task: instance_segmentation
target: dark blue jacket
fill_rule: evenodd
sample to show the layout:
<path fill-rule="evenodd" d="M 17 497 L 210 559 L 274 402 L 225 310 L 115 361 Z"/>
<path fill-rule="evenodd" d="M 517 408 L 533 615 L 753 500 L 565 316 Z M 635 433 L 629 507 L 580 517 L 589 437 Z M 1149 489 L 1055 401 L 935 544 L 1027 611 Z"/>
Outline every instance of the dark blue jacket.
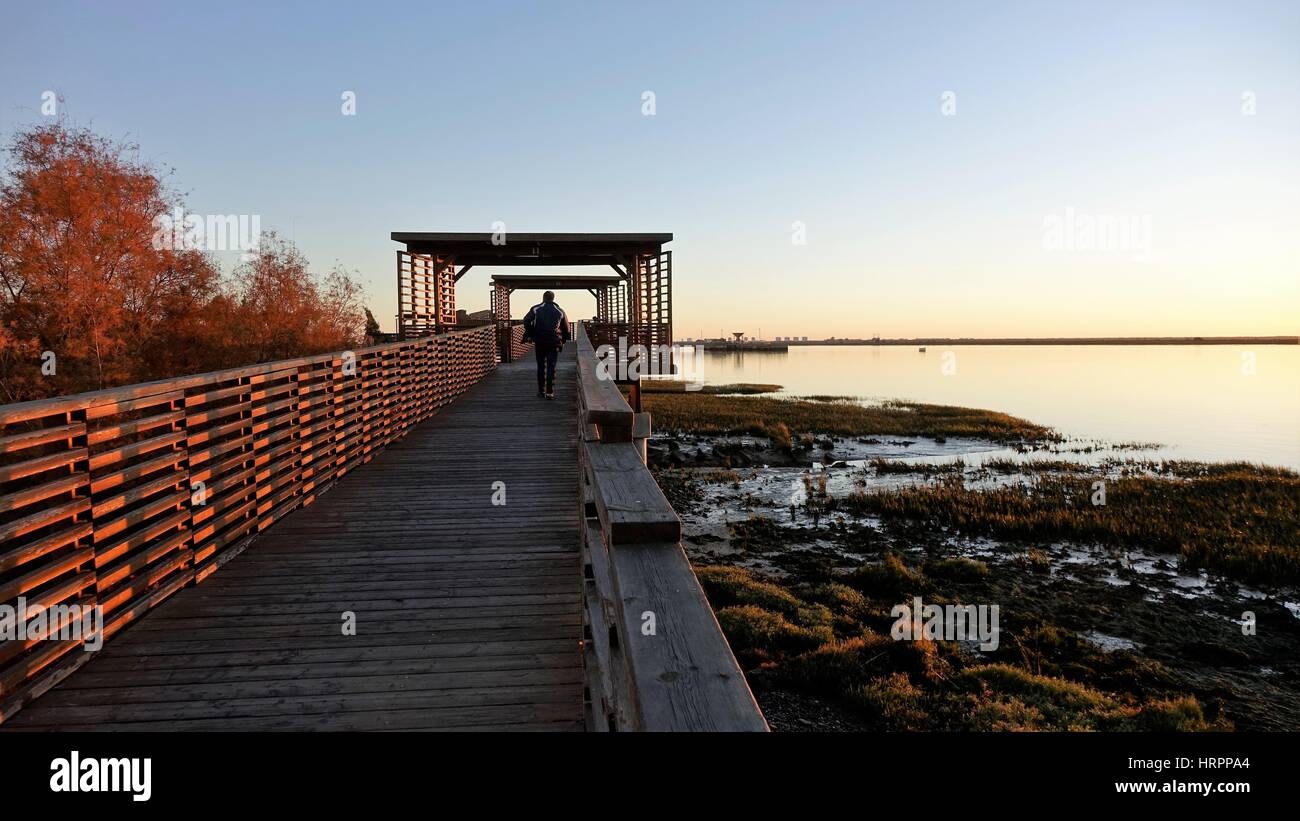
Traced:
<path fill-rule="evenodd" d="M 531 307 L 524 319 L 524 341 L 533 340 L 538 346 L 560 347 L 570 339 L 569 324 L 565 312 L 555 303 L 544 302 Z"/>

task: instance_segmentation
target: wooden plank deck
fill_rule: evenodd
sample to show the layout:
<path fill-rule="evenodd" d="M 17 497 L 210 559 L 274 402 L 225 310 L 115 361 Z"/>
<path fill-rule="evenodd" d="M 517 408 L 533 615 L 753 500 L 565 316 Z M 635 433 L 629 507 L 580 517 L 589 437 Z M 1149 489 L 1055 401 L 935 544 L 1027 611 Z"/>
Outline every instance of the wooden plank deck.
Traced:
<path fill-rule="evenodd" d="M 505 365 L 307 507 L 289 514 L 203 584 L 182 591 L 105 645 L 90 662 L 0 727 L 5 730 L 576 730 L 584 728 L 581 635 L 580 509 L 578 499 L 574 346 L 567 347 L 558 366 L 555 402 L 536 398 L 533 358 Z M 343 636 L 343 612 L 356 613 L 357 635 Z M 506 506 L 492 505 L 495 481 L 506 482 Z"/>

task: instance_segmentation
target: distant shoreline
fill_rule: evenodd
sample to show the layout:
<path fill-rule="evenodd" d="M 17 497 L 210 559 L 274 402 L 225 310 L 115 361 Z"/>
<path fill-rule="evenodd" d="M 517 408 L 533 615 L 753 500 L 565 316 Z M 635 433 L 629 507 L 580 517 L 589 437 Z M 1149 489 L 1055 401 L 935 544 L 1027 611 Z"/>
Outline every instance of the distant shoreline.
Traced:
<path fill-rule="evenodd" d="M 776 343 L 792 346 L 834 345 L 883 346 L 929 346 L 986 345 L 1242 345 L 1300 345 L 1300 336 L 1224 336 L 1220 337 L 1086 337 L 1064 338 L 950 338 L 864 339 L 781 340 Z M 710 345 L 707 340 L 703 342 L 707 349 Z"/>

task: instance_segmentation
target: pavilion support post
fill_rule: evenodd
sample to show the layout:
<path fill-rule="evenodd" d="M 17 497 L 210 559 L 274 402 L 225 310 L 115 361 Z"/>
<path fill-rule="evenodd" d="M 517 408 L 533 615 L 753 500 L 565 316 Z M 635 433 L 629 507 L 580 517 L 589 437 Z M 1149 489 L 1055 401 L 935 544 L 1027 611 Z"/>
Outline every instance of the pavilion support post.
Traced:
<path fill-rule="evenodd" d="M 610 320 L 616 323 L 629 323 L 629 285 L 625 279 L 617 285 L 615 291 L 610 300 L 611 315 Z"/>
<path fill-rule="evenodd" d="M 494 284 L 491 296 L 491 304 L 494 323 L 496 331 L 497 349 L 502 362 L 508 362 L 513 361 L 513 348 L 511 336 L 511 313 L 510 300 L 511 288 L 500 284 Z"/>
<path fill-rule="evenodd" d="M 642 289 L 641 285 L 642 267 L 642 261 L 639 254 L 635 254 L 628 257 L 626 262 L 627 278 L 627 315 L 626 320 L 632 327 L 629 336 L 629 344 L 635 344 L 642 341 L 636 338 L 635 329 L 642 323 Z"/>
<path fill-rule="evenodd" d="M 656 364 L 657 373 L 673 373 L 671 354 L 665 353 L 673 343 L 671 303 L 671 252 L 660 251 L 643 256 L 640 265 L 639 295 L 638 299 L 639 313 L 636 321 L 642 326 L 645 337 L 643 343 L 652 350 L 658 347 L 660 360 Z"/>
<path fill-rule="evenodd" d="M 434 285 L 436 333 L 443 333 L 455 329 L 457 324 L 455 290 L 457 277 L 454 260 L 447 258 L 437 258 L 436 263 L 436 276 Z"/>

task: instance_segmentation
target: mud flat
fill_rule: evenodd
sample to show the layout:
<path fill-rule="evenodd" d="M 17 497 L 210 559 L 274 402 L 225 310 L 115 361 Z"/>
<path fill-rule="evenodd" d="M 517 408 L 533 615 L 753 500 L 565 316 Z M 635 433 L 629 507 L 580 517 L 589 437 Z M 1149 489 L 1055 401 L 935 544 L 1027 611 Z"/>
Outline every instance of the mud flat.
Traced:
<path fill-rule="evenodd" d="M 1019 419 L 1017 429 L 1043 433 L 994 439 L 938 433 L 922 436 L 855 428 L 847 433 L 793 428 L 787 437 L 760 436 L 753 431 L 774 423 L 760 418 L 737 429 L 660 431 L 650 445 L 651 461 L 685 523 L 688 554 L 774 728 L 786 730 L 1057 730 L 1296 730 L 1300 725 L 1300 479 L 1291 471 L 1255 465 L 1172 461 L 1153 443 L 1074 442 Z M 970 641 L 895 641 L 891 608 L 915 597 L 930 603 L 999 607 L 1000 642 L 990 653 Z M 1098 481 L 1106 487 L 1105 505 L 1092 503 Z M 734 408 L 728 418 L 745 418 L 751 408 Z M 756 397 L 716 397 L 745 405 Z"/>

